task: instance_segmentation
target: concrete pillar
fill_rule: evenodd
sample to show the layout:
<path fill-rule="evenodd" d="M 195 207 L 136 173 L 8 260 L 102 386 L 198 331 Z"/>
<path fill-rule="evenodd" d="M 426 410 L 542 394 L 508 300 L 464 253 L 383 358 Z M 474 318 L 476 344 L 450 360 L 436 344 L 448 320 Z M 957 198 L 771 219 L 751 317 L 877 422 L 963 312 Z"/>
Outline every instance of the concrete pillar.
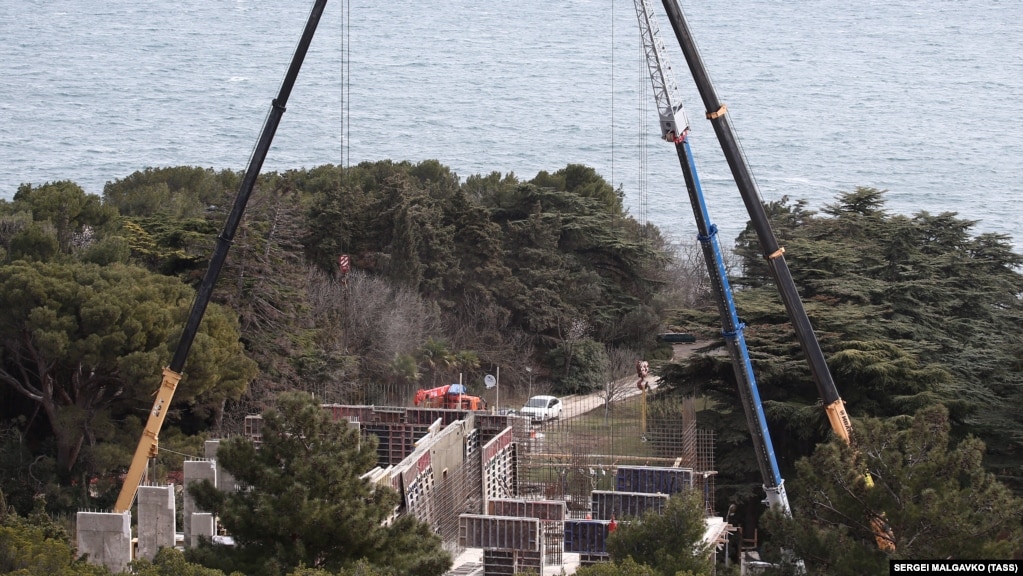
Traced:
<path fill-rule="evenodd" d="M 137 510 L 138 532 L 138 542 L 137 557 L 153 560 L 160 548 L 165 547 L 173 548 L 175 544 L 176 521 L 175 517 L 176 509 L 174 489 L 173 485 L 165 486 L 140 486 L 138 492 L 138 506 Z"/>
<path fill-rule="evenodd" d="M 234 477 L 220 466 L 218 461 L 216 468 L 217 468 L 217 488 L 225 492 L 234 492 L 238 490 L 237 482 Z M 205 457 L 210 460 L 217 461 L 217 452 L 219 448 L 220 440 L 214 439 L 205 441 Z"/>
<path fill-rule="evenodd" d="M 184 467 L 183 528 L 185 543 L 190 544 L 192 540 L 192 521 L 194 513 L 201 512 L 196 505 L 188 490 L 191 484 L 204 480 L 208 480 L 216 486 L 217 473 L 214 460 L 185 460 Z"/>
<path fill-rule="evenodd" d="M 202 537 L 211 540 L 214 534 L 215 526 L 214 518 L 211 513 L 199 512 L 191 513 L 191 532 L 190 537 L 185 537 L 189 546 L 194 547 L 198 546 Z"/>
<path fill-rule="evenodd" d="M 92 564 L 106 566 L 111 572 L 118 573 L 124 571 L 131 559 L 131 519 L 130 512 L 116 513 L 90 512 L 78 512 L 77 517 L 77 548 L 80 555 L 87 554 Z"/>

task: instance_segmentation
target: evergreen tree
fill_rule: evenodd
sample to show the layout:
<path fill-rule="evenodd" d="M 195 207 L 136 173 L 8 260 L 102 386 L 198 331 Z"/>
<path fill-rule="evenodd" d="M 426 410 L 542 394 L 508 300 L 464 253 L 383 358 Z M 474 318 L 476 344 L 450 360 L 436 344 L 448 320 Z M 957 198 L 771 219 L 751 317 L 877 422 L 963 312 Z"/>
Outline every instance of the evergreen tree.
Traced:
<path fill-rule="evenodd" d="M 660 513 L 651 509 L 641 517 L 619 522 L 617 529 L 608 537 L 607 548 L 613 562 L 623 570 L 616 574 L 647 574 L 633 567 L 626 571 L 629 559 L 651 569 L 649 573 L 658 576 L 676 576 L 681 573 L 696 576 L 713 574 L 712 545 L 703 541 L 706 525 L 704 496 L 696 490 L 688 490 L 671 496 L 666 506 Z"/>
<path fill-rule="evenodd" d="M 67 531 L 49 518 L 45 512 L 45 502 L 40 498 L 36 499 L 35 508 L 27 518 L 21 517 L 8 510 L 4 496 L 0 491 L 0 574 L 9 574 L 21 576 L 109 576 L 110 572 L 107 568 L 88 563 L 85 559 L 77 558 Z"/>
<path fill-rule="evenodd" d="M 176 279 L 153 275 L 140 268 L 120 265 L 29 263 L 21 261 L 0 267 L 0 386 L 35 404 L 48 421 L 55 444 L 58 469 L 66 475 L 75 464 L 84 445 L 95 446 L 116 433 L 110 419 L 142 406 L 150 407 L 153 389 L 158 385 L 161 368 L 168 362 L 194 295 Z M 254 364 L 242 354 L 236 323 L 222 307 L 209 307 L 189 359 L 186 376 L 177 389 L 175 402 L 197 404 L 238 395 L 253 375 Z"/>
<path fill-rule="evenodd" d="M 885 212 L 883 190 L 861 188 L 840 196 L 819 215 L 806 209 L 805 203 L 783 200 L 766 206 L 836 384 L 850 414 L 902 419 L 922 407 L 935 403 L 946 405 L 957 438 L 972 432 L 986 443 L 985 466 L 1018 492 L 1023 493 L 1018 410 L 1023 377 L 1019 361 L 1023 338 L 1017 327 L 1023 324 L 1023 277 L 1019 270 L 1023 257 L 1012 253 L 1006 238 L 995 235 L 968 236 L 974 223 L 956 218 L 954 214 L 902 216 Z M 745 334 L 777 456 L 785 477 L 797 461 L 832 434 L 818 392 L 752 231 L 748 228 L 739 238 L 736 252 L 742 259 L 743 276 L 733 281 L 737 308 L 746 326 Z M 716 354 L 723 342 L 713 340 L 684 366 L 664 369 L 664 393 L 708 395 L 714 402 L 697 417 L 717 433 L 718 496 L 740 500 L 753 495 L 745 487 L 762 482 L 751 463 L 752 447 L 741 433 L 745 428 L 728 357 Z M 706 310 L 681 313 L 678 322 L 714 326 L 718 319 Z"/>
<path fill-rule="evenodd" d="M 788 551 L 790 555 L 773 557 L 784 566 L 794 558 L 803 559 L 808 573 L 835 576 L 858 574 L 887 574 L 888 559 L 1010 559 L 1023 541 L 1023 502 L 980 465 L 986 447 L 977 438 L 969 437 L 957 443 L 951 440 L 948 410 L 936 404 L 918 411 L 906 428 L 874 418 L 856 422 L 855 449 L 838 440 L 820 446 L 811 457 L 800 461 L 789 494 L 794 497 L 792 519 L 773 511 L 765 518 L 765 527 L 772 533 L 770 549 Z M 879 548 L 878 536 L 895 547 L 889 553 Z M 869 473 L 873 486 L 866 484 L 865 473 Z"/>
<path fill-rule="evenodd" d="M 441 549 L 439 537 L 412 517 L 405 516 L 384 525 L 399 503 L 396 493 L 388 487 L 372 485 L 360 477 L 375 465 L 375 443 L 360 440 L 358 432 L 342 422 L 333 422 L 328 414 L 309 396 L 290 392 L 279 399 L 278 408 L 264 413 L 261 443 L 258 447 L 243 437 L 227 440 L 218 451 L 219 463 L 246 487 L 242 491 L 228 493 L 217 490 L 208 481 L 190 488 L 200 508 L 214 511 L 236 542 L 236 548 L 199 551 L 194 558 L 206 565 L 258 575 L 278 576 L 301 566 L 336 571 L 362 560 L 412 576 L 440 576 L 451 566 L 451 557 Z"/>

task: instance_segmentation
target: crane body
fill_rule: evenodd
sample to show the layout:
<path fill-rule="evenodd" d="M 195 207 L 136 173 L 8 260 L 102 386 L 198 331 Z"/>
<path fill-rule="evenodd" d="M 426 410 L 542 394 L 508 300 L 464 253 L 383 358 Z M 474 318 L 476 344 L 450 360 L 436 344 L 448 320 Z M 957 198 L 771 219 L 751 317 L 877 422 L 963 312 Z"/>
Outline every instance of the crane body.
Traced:
<path fill-rule="evenodd" d="M 643 44 L 660 120 L 661 137 L 675 145 L 698 230 L 698 234 L 721 319 L 722 331 L 735 373 L 741 400 L 750 430 L 768 504 L 782 509 L 787 516 L 791 511 L 773 448 L 747 346 L 743 335 L 744 325 L 739 320 L 717 234 L 717 228 L 711 221 L 697 172 L 688 137 L 689 125 L 670 64 L 656 21 L 653 17 L 647 0 L 634 0 Z"/>
<path fill-rule="evenodd" d="M 327 0 L 316 0 L 290 65 L 267 117 L 225 225 L 217 240 L 206 272 L 199 287 L 179 343 L 170 363 L 163 371 L 163 379 L 139 442 L 114 507 L 116 513 L 130 510 L 145 472 L 148 460 L 158 454 L 158 436 L 171 403 L 187 357 L 194 340 L 243 214 L 286 107 L 287 102 L 325 7 Z"/>

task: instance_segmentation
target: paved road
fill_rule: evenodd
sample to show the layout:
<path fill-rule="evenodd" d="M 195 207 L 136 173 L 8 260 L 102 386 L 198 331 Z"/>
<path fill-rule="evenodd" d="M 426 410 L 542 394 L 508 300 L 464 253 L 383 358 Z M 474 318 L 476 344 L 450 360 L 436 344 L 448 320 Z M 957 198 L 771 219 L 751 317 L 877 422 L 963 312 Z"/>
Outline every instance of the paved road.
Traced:
<path fill-rule="evenodd" d="M 603 392 L 596 392 L 591 394 L 575 395 L 561 397 L 564 405 L 562 419 L 575 417 L 604 404 Z M 642 390 L 636 385 L 639 379 L 637 374 L 631 374 L 630 376 L 620 379 L 616 384 L 618 391 L 614 396 L 615 402 L 640 394 Z M 704 342 L 690 343 L 673 344 L 673 360 L 677 361 L 689 357 L 698 347 L 706 345 L 705 341 Z M 658 378 L 648 374 L 643 380 L 650 389 L 656 389 Z"/>

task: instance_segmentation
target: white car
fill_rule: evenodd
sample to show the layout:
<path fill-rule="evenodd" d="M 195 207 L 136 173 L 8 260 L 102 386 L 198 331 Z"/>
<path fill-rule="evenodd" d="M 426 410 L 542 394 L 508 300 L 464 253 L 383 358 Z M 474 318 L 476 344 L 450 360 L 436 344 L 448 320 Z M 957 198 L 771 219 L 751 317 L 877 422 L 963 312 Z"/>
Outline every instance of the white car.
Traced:
<path fill-rule="evenodd" d="M 563 408 L 563 402 L 558 398 L 553 396 L 543 395 L 531 397 L 520 411 L 521 415 L 530 417 L 535 422 L 540 422 L 560 418 Z"/>

